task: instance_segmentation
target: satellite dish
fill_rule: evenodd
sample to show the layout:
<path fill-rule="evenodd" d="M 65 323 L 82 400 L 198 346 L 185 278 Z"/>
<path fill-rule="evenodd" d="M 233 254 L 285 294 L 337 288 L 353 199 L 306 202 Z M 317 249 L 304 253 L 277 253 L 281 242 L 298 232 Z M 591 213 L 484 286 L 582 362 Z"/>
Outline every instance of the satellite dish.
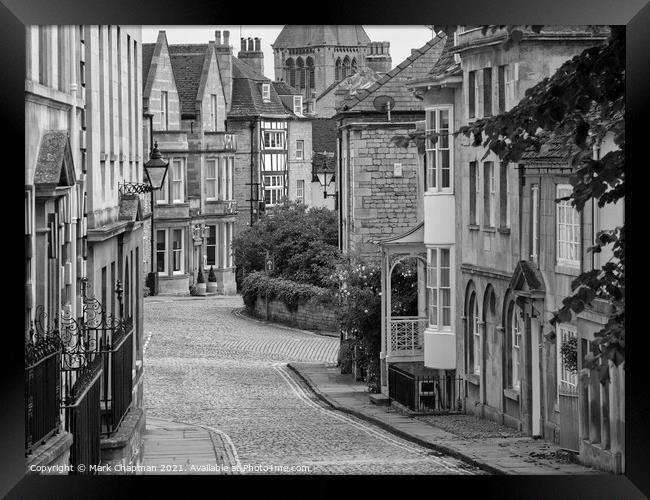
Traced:
<path fill-rule="evenodd" d="M 395 107 L 395 102 L 393 98 L 389 96 L 384 95 L 380 95 L 373 100 L 373 104 L 376 110 L 381 112 L 386 111 L 388 116 L 388 121 L 390 121 L 390 111 Z"/>

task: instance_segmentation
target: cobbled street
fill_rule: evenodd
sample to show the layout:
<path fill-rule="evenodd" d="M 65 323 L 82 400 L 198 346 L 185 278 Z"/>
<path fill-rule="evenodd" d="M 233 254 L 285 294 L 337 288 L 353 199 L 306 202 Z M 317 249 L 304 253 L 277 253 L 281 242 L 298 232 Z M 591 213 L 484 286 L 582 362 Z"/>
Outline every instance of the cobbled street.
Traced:
<path fill-rule="evenodd" d="M 298 473 L 325 474 L 477 474 L 482 472 L 456 459 L 411 443 L 366 422 L 326 407 L 313 394 L 285 365 L 290 362 L 336 362 L 339 339 L 274 326 L 241 317 L 235 312 L 244 306 L 240 297 L 211 297 L 203 299 L 158 296 L 145 299 L 144 324 L 145 340 L 145 405 L 148 419 L 161 419 L 201 426 L 221 437 L 232 465 L 309 467 Z"/>

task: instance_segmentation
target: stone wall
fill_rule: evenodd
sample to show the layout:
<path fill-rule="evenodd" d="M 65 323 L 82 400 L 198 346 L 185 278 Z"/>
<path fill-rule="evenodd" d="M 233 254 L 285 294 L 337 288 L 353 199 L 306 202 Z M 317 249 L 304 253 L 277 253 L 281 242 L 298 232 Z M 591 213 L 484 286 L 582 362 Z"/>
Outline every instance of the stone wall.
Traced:
<path fill-rule="evenodd" d="M 146 423 L 144 411 L 140 408 L 132 407 L 125 416 L 117 432 L 112 437 L 101 439 L 101 462 L 103 466 L 108 464 L 113 472 L 116 466 L 120 466 L 116 473 L 126 474 L 130 472 L 122 470 L 129 466 L 137 466 L 142 465 L 143 451 L 143 435 L 145 431 Z"/>
<path fill-rule="evenodd" d="M 287 324 L 300 328 L 309 330 L 328 331 L 338 331 L 338 324 L 336 314 L 336 308 L 333 304 L 323 303 L 319 303 L 312 301 L 299 305 L 296 311 L 289 311 L 285 304 L 279 299 L 272 299 L 268 301 L 268 317 L 267 314 L 267 305 L 264 296 L 258 296 L 252 313 L 260 318 Z"/>

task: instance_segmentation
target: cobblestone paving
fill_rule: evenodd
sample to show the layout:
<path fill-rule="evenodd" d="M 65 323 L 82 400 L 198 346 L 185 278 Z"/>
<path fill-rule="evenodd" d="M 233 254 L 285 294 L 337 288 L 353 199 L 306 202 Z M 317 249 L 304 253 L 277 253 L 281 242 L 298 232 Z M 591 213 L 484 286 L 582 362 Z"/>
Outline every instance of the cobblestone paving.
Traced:
<path fill-rule="evenodd" d="M 284 466 L 304 468 L 284 473 L 341 474 L 470 474 L 481 472 L 460 461 L 406 441 L 354 417 L 325 408 L 285 366 L 289 362 L 336 362 L 338 339 L 286 329 L 248 320 L 232 313 L 243 305 L 240 297 L 199 299 L 164 297 L 152 297 L 145 300 L 145 404 L 148 416 L 199 425 L 217 430 L 232 443 L 233 454 L 242 466 L 256 473 L 263 473 L 266 467 Z"/>

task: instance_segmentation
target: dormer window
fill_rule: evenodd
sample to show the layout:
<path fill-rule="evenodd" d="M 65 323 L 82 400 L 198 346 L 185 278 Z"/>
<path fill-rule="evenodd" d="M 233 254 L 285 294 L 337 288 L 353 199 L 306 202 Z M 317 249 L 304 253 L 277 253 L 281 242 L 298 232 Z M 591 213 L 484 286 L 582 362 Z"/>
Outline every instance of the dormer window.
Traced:
<path fill-rule="evenodd" d="M 303 111 L 303 100 L 302 96 L 297 95 L 293 95 L 293 110 L 294 114 L 301 115 Z"/>
<path fill-rule="evenodd" d="M 268 83 L 263 83 L 262 86 L 262 95 L 263 99 L 266 103 L 270 101 L 270 84 Z"/>

